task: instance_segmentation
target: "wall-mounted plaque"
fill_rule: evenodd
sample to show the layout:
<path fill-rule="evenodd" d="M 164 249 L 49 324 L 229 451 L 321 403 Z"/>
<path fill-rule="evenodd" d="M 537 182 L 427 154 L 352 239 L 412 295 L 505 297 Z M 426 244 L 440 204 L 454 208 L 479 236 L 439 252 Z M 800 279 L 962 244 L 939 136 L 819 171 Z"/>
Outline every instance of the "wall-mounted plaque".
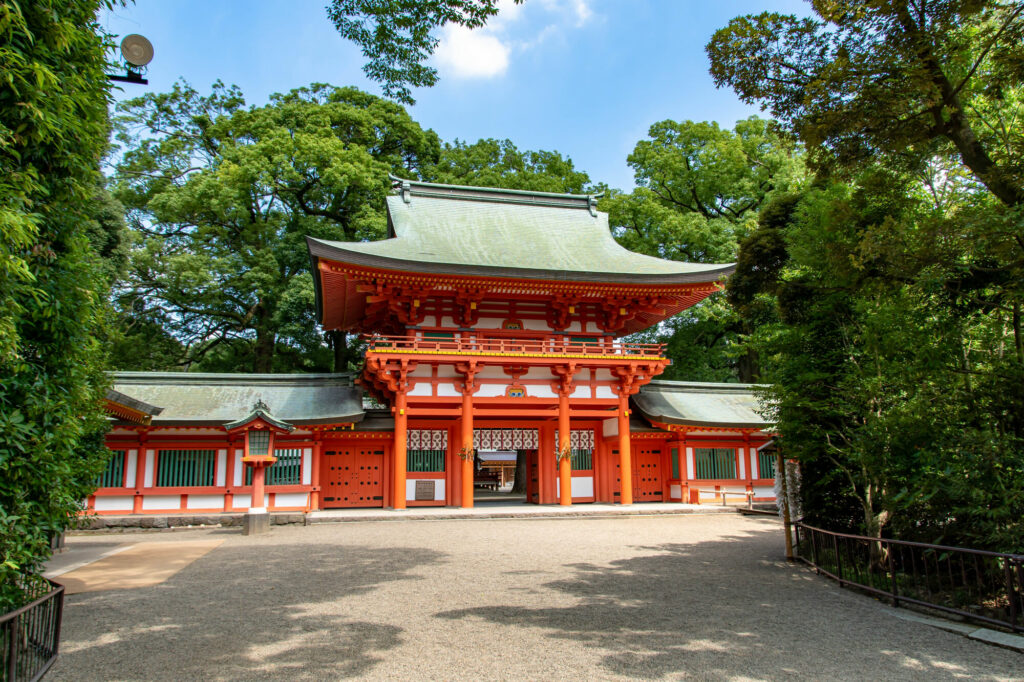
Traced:
<path fill-rule="evenodd" d="M 415 494 L 414 499 L 417 501 L 433 501 L 435 498 L 435 480 L 415 480 Z"/>

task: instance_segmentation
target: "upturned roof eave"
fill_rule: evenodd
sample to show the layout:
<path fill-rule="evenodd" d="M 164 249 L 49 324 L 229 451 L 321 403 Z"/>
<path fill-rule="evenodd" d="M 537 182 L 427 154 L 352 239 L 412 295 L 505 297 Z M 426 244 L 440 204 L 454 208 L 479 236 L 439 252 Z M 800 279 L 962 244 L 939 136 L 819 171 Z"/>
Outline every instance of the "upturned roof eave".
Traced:
<path fill-rule="evenodd" d="M 376 255 L 346 249 L 331 243 L 307 236 L 307 244 L 312 261 L 313 271 L 317 271 L 319 259 L 378 269 L 448 276 L 475 276 L 504 279 L 517 279 L 539 281 L 575 282 L 597 284 L 667 285 L 707 284 L 719 281 L 735 272 L 735 264 L 711 265 L 707 269 L 684 273 L 662 273 L 642 274 L 614 272 L 556 270 L 416 261 Z M 323 316 L 321 284 L 317 280 L 316 285 L 318 315 Z"/>

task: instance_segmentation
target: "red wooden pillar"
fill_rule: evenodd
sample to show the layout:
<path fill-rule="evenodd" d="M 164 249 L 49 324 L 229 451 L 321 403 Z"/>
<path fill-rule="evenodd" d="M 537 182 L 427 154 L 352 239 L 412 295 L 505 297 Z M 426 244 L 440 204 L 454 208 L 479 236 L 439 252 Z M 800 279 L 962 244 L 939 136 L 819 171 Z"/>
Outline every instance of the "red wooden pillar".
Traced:
<path fill-rule="evenodd" d="M 310 494 L 309 507 L 312 512 L 320 509 L 320 493 L 322 440 L 323 432 L 318 430 L 313 432 L 313 442 L 311 458 L 311 490 Z"/>
<path fill-rule="evenodd" d="M 407 398 L 405 386 L 400 386 L 396 394 L 394 410 L 395 434 L 393 449 L 394 456 L 393 489 L 392 493 L 393 509 L 398 510 L 406 510 L 407 446 Z"/>
<path fill-rule="evenodd" d="M 474 431 L 473 408 L 472 394 L 467 385 L 467 390 L 463 393 L 462 408 L 461 439 L 462 443 L 462 453 L 468 453 L 463 457 L 461 465 L 462 483 L 462 508 L 472 508 L 474 504 Z"/>
<path fill-rule="evenodd" d="M 252 492 L 249 513 L 261 513 L 266 512 L 264 487 L 266 467 L 261 463 L 256 463 L 253 467 Z"/>
<path fill-rule="evenodd" d="M 571 440 L 568 391 L 562 390 L 559 395 L 559 414 L 558 418 L 559 430 L 559 441 L 556 452 L 558 457 L 559 485 L 559 504 L 565 506 L 571 505 L 571 458 L 561 456 L 571 447 Z"/>
<path fill-rule="evenodd" d="M 140 492 L 144 489 L 145 481 L 145 473 L 147 458 L 146 446 L 147 438 L 147 433 L 141 433 L 138 439 L 138 443 L 136 467 L 135 494 L 133 500 L 133 514 L 140 514 L 143 510 L 143 496 Z"/>
<path fill-rule="evenodd" d="M 233 507 L 233 494 L 231 491 L 235 483 L 233 479 L 234 474 L 236 451 L 236 440 L 234 434 L 229 434 L 227 442 L 227 455 L 225 459 L 225 475 L 224 479 L 226 488 L 224 497 L 223 512 L 229 512 Z"/>
<path fill-rule="evenodd" d="M 628 394 L 623 390 L 619 395 L 618 427 L 620 466 L 620 503 L 626 505 L 632 504 L 632 477 L 630 443 L 630 436 Z"/>
<path fill-rule="evenodd" d="M 537 472 L 538 504 L 551 504 L 555 502 L 554 487 L 554 438 L 553 429 L 550 423 L 544 423 L 539 426 L 538 433 Z"/>

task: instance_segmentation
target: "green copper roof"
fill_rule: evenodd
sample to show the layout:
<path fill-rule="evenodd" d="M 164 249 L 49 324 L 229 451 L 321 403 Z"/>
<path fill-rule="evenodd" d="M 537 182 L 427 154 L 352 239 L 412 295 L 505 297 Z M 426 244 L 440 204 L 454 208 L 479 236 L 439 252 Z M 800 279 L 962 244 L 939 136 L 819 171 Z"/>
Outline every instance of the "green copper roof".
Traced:
<path fill-rule="evenodd" d="M 632 399 L 634 407 L 648 420 L 669 424 L 734 428 L 766 428 L 770 423 L 758 413 L 759 403 L 754 391 L 755 385 L 741 384 L 683 382 L 656 380 L 643 387 Z"/>
<path fill-rule="evenodd" d="M 225 374 L 161 372 L 121 372 L 112 374 L 113 388 L 118 393 L 163 409 L 151 423 L 160 426 L 220 426 L 243 419 L 252 413 L 254 404 L 261 400 L 277 419 L 293 425 L 356 422 L 363 418 L 360 390 L 353 386 L 351 374 Z"/>
<path fill-rule="evenodd" d="M 666 284 L 716 281 L 734 271 L 732 264 L 698 264 L 664 260 L 626 250 L 611 237 L 607 214 L 595 211 L 595 197 L 403 182 L 396 195 L 386 199 L 391 238 L 374 242 L 341 242 L 308 238 L 310 255 L 360 265 L 429 273 L 604 282 Z"/>

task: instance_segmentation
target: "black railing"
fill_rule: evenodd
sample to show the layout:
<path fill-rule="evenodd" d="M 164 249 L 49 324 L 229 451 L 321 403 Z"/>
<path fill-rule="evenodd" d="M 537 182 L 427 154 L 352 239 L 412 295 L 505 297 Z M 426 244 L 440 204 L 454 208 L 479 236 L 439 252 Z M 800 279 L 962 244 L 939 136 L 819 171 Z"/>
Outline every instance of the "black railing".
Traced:
<path fill-rule="evenodd" d="M 57 656 L 64 597 L 64 587 L 51 582 L 51 589 L 21 608 L 0 616 L 0 679 L 4 682 L 34 682 L 42 678 L 55 661 Z"/>
<path fill-rule="evenodd" d="M 851 585 L 892 600 L 894 607 L 906 603 L 934 609 L 991 624 L 1007 627 L 1016 632 L 1024 631 L 1024 556 L 945 546 L 877 538 L 833 532 L 796 522 L 795 527 L 798 558 L 843 585 Z"/>

